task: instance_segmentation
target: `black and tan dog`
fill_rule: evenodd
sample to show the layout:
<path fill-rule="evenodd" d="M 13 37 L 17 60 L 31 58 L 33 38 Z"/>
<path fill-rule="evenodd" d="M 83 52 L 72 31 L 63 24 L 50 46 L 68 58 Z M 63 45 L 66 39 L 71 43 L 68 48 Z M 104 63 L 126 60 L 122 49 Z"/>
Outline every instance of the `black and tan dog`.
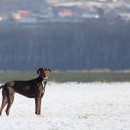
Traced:
<path fill-rule="evenodd" d="M 40 75 L 35 79 L 34 79 L 27 81 L 12 81 L 8 82 L 5 84 L 1 86 L 0 87 L 1 89 L 2 87 L 2 102 L 0 110 L 0 116 L 2 113 L 3 108 L 6 106 L 7 103 L 6 114 L 9 115 L 10 108 L 13 102 L 14 98 L 14 96 L 15 92 L 20 94 L 29 98 L 35 98 L 35 113 L 36 115 L 40 115 L 41 113 L 41 100 L 44 94 L 45 90 L 45 88 L 49 74 L 50 71 L 52 71 L 48 68 L 40 68 L 37 70 L 37 74 Z"/>

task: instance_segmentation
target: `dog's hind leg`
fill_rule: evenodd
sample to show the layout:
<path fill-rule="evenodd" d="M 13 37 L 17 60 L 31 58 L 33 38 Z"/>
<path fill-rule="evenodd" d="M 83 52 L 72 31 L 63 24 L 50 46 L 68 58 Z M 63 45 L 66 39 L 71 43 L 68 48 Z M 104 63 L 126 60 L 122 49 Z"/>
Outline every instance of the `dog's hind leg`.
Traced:
<path fill-rule="evenodd" d="M 0 115 L 1 115 L 3 110 L 7 103 L 7 98 L 5 94 L 4 90 L 2 90 L 2 102 L 0 110 Z"/>
<path fill-rule="evenodd" d="M 9 115 L 9 112 L 12 104 L 14 100 L 14 92 L 13 88 L 8 87 L 6 94 L 7 94 L 7 103 L 6 114 Z"/>
<path fill-rule="evenodd" d="M 9 97 L 7 99 L 7 103 L 6 114 L 9 115 L 9 113 L 11 106 L 13 103 L 14 99 L 14 95 L 9 95 Z"/>

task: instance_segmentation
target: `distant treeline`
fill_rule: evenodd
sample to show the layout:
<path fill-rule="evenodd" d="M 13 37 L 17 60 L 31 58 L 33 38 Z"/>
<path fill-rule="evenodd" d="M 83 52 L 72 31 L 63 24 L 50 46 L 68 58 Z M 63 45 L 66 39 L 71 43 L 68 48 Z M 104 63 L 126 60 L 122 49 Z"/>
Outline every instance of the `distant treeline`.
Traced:
<path fill-rule="evenodd" d="M 50 75 L 48 81 L 51 82 L 78 82 L 76 83 L 85 82 L 130 82 L 130 72 L 125 73 L 123 72 L 107 72 L 103 71 L 97 72 L 57 72 L 53 71 Z M 7 72 L 0 72 L 0 84 L 3 83 L 13 80 L 29 80 L 37 77 L 36 71 L 30 72 L 9 72 L 5 71 Z"/>
<path fill-rule="evenodd" d="M 45 23 L 38 25 L 33 25 L 11 24 L 1 24 L 0 27 L 0 70 L 35 70 L 41 66 L 48 66 L 55 70 L 85 70 L 100 69 L 121 70 L 125 70 L 130 69 L 130 23 L 118 23 L 114 24 L 100 21 L 96 20 L 89 20 L 87 21 L 78 23 L 66 22 L 63 23 L 59 22 L 51 22 Z"/>

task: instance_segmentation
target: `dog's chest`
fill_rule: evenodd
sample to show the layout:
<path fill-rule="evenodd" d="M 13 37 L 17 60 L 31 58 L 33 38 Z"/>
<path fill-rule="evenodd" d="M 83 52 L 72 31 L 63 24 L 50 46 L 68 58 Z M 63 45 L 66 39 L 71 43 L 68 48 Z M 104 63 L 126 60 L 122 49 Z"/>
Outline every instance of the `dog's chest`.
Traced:
<path fill-rule="evenodd" d="M 47 78 L 44 78 L 42 82 L 43 87 L 45 87 L 47 83 Z"/>
<path fill-rule="evenodd" d="M 47 82 L 47 80 L 43 80 L 42 82 L 42 86 L 45 87 Z"/>

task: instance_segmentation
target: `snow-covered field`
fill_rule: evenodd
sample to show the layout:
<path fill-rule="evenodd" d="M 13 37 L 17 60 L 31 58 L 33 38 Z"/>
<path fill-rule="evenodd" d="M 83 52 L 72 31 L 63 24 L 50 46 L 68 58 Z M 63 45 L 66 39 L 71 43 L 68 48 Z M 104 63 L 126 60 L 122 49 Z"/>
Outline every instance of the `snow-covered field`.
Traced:
<path fill-rule="evenodd" d="M 53 83 L 48 83 L 45 94 L 43 98 L 42 105 L 42 115 L 37 117 L 34 113 L 34 100 L 26 98 L 18 94 L 15 94 L 15 100 L 8 117 L 6 116 L 4 110 L 0 120 L 0 130 L 130 130 L 130 83 L 73 83 L 59 83 L 61 84 Z M 1 89 L 0 91 L 0 103 L 1 101 Z"/>

